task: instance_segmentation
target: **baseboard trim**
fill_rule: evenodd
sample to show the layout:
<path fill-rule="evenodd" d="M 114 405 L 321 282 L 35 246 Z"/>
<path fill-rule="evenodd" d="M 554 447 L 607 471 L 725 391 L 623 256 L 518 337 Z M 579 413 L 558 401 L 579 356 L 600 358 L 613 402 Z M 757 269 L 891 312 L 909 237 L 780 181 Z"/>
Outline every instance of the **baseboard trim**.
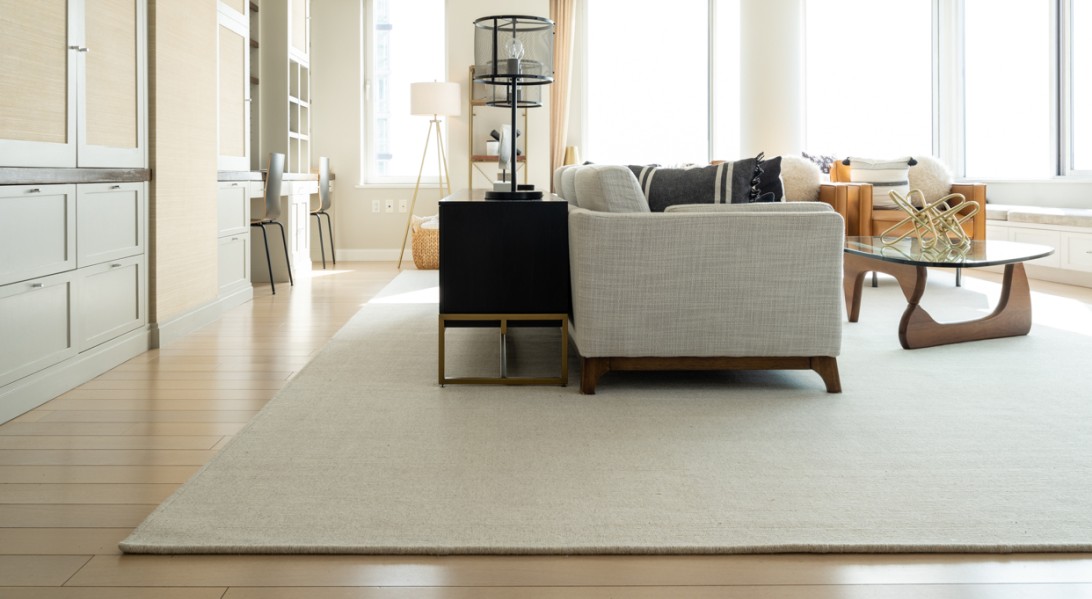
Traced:
<path fill-rule="evenodd" d="M 348 262 L 383 262 L 398 261 L 400 250 L 396 248 L 388 249 L 347 249 L 339 248 L 337 251 L 337 257 L 341 260 Z M 408 243 L 407 246 L 404 260 L 408 261 L 412 264 L 412 253 Z"/>
<path fill-rule="evenodd" d="M 212 302 L 174 318 L 166 322 L 160 322 L 153 325 L 151 339 L 151 348 L 158 348 L 166 346 L 182 338 L 192 332 L 219 319 L 228 311 L 253 299 L 253 287 L 247 284 L 234 291 L 222 295 Z"/>
<path fill-rule="evenodd" d="M 0 390 L 0 423 L 6 422 L 45 403 L 117 366 L 130 359 L 146 352 L 150 348 L 151 326 L 145 326 L 80 353 L 68 359 L 11 383 Z"/>

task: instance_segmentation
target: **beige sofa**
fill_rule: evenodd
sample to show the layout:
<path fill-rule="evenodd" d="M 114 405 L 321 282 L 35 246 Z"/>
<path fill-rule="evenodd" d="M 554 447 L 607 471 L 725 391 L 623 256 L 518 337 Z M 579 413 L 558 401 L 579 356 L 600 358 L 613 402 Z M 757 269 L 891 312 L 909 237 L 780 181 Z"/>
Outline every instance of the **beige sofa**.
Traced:
<path fill-rule="evenodd" d="M 569 232 L 572 303 L 570 333 L 583 362 L 581 392 L 594 393 L 600 376 L 612 370 L 652 370 L 811 369 L 821 376 L 829 393 L 841 391 L 837 362 L 842 339 L 842 256 L 844 223 L 841 217 L 826 204 L 807 202 L 756 204 L 706 204 L 674 206 L 664 213 L 650 213 L 634 174 L 627 167 L 596 165 L 576 168 L 569 185 L 559 188 L 569 203 Z"/>

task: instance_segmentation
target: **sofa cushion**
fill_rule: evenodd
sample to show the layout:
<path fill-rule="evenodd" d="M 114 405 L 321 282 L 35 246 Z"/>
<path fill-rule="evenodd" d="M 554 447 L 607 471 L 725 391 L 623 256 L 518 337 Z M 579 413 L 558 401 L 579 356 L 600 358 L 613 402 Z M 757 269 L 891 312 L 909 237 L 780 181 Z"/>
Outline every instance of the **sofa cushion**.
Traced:
<path fill-rule="evenodd" d="M 578 165 L 569 165 L 562 168 L 561 175 L 561 194 L 570 204 L 579 205 L 575 184 L 575 174 L 583 167 Z"/>
<path fill-rule="evenodd" d="M 1008 222 L 1014 222 L 1077 227 L 1092 227 L 1092 209 L 1072 208 L 1037 207 L 1014 207 L 1008 213 Z"/>
<path fill-rule="evenodd" d="M 873 159 L 854 157 L 850 157 L 842 162 L 850 167 L 850 182 L 871 183 L 873 187 L 873 208 L 898 208 L 894 201 L 890 199 L 889 192 L 894 190 L 905 198 L 909 193 L 910 188 L 909 179 L 909 170 L 912 161 L 916 164 L 911 157 L 907 157 L 892 159 Z"/>
<path fill-rule="evenodd" d="M 695 204 L 746 203 L 758 201 L 780 201 L 784 194 L 780 176 L 780 157 L 763 161 L 761 153 L 759 157 L 688 168 L 664 168 L 656 166 L 634 165 L 628 166 L 635 176 L 651 210 L 657 213 L 674 204 Z"/>
<path fill-rule="evenodd" d="M 639 186 L 636 178 L 627 167 L 615 165 L 596 165 L 583 166 L 575 170 L 574 180 L 575 194 L 579 207 L 592 211 L 621 213 L 634 212 L 649 212 L 649 206 Z"/>

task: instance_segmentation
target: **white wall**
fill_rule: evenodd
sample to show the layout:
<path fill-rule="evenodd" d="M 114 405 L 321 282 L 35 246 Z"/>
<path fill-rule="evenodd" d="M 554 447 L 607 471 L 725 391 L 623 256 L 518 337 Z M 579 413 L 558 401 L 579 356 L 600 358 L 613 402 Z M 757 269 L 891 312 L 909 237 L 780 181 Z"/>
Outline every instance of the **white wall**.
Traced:
<path fill-rule="evenodd" d="M 399 213 L 371 213 L 372 200 L 411 199 L 414 185 L 391 187 L 360 186 L 361 0 L 322 0 L 311 2 L 312 156 L 317 165 L 318 156 L 328 156 L 335 175 L 332 212 L 339 258 L 345 260 L 397 260 L 408 215 Z M 464 104 L 463 115 L 448 119 L 446 138 L 448 165 L 454 191 L 468 187 L 468 129 L 469 67 L 473 61 L 473 21 L 480 17 L 498 14 L 519 14 L 549 16 L 549 0 L 447 0 L 448 81 L 460 82 Z M 527 132 L 530 182 L 540 189 L 549 189 L 549 95 L 545 92 L 543 106 L 530 111 Z M 422 186 L 417 199 L 416 215 L 435 215 L 441 194 L 437 185 Z M 475 134 L 485 136 L 494 126 L 491 121 L 507 114 L 501 109 L 487 108 L 478 112 L 494 113 L 475 124 Z M 421 117 L 421 143 L 423 148 L 429 121 Z M 487 181 L 478 175 L 474 187 L 482 187 Z M 408 241 L 406 259 L 410 261 Z"/>

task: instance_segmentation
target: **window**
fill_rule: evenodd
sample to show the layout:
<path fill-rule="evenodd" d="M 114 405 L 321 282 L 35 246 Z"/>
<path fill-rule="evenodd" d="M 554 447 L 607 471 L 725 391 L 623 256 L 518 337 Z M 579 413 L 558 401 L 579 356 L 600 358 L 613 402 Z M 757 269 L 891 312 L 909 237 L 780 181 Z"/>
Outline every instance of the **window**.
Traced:
<path fill-rule="evenodd" d="M 805 65 L 806 115 L 805 150 L 815 153 L 880 158 L 933 153 L 932 33 L 932 0 L 914 0 L 877 2 L 873 0 L 807 0 L 805 9 L 806 53 Z"/>
<path fill-rule="evenodd" d="M 1052 115 L 1052 0 L 965 0 L 963 38 L 964 66 L 964 135 L 966 176 L 973 178 L 1015 179 L 1048 178 L 1055 174 Z"/>
<path fill-rule="evenodd" d="M 622 164 L 704 162 L 709 160 L 709 101 L 708 0 L 673 0 L 669 11 L 647 10 L 628 0 L 587 0 L 586 143 L 584 157 L 594 162 Z"/>
<path fill-rule="evenodd" d="M 1069 63 L 1070 91 L 1068 107 L 1070 133 L 1069 140 L 1069 171 L 1092 172 L 1092 40 L 1088 39 L 1092 31 L 1092 0 L 1071 0 L 1068 34 L 1069 46 Z"/>
<path fill-rule="evenodd" d="M 365 79 L 362 166 L 363 180 L 367 183 L 412 183 L 416 180 L 428 125 L 427 118 L 410 115 L 410 84 L 414 82 L 446 80 L 445 25 L 444 0 L 362 0 L 365 4 L 364 43 L 364 59 Z M 426 162 L 422 180 L 438 181 L 438 165 Z"/>

